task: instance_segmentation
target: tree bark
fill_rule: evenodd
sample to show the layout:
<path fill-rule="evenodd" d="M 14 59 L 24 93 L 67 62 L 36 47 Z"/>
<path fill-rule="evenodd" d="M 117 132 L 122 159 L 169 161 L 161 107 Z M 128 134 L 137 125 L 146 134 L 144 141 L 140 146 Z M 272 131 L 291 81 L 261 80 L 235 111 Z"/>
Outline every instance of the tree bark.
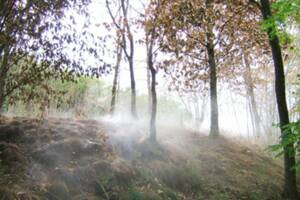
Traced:
<path fill-rule="evenodd" d="M 249 104 L 250 113 L 253 126 L 254 137 L 258 138 L 261 136 L 262 132 L 261 126 L 260 119 L 258 112 L 257 106 L 254 94 L 254 89 L 253 80 L 251 74 L 251 69 L 248 57 L 248 55 L 245 51 L 243 57 L 244 58 L 245 68 L 244 78 L 246 86 L 246 91 Z"/>
<path fill-rule="evenodd" d="M 209 136 L 214 138 L 219 136 L 219 131 L 218 110 L 217 89 L 217 75 L 216 68 L 217 68 L 215 60 L 214 44 L 213 40 L 214 40 L 213 26 L 213 22 L 212 22 L 210 17 L 208 15 L 208 23 L 207 21 L 208 26 L 206 36 L 207 42 L 206 46 L 208 58 L 209 71 L 210 77 L 210 107 L 211 111 L 210 120 L 210 131 Z M 212 10 L 212 0 L 206 0 L 206 8 Z"/>
<path fill-rule="evenodd" d="M 129 63 L 130 72 L 131 86 L 131 115 L 135 118 L 137 118 L 136 103 L 136 89 L 134 73 L 133 64 L 133 58 L 130 58 Z"/>
<path fill-rule="evenodd" d="M 114 115 L 115 110 L 116 98 L 117 89 L 119 74 L 119 70 L 120 64 L 122 57 L 122 50 L 121 45 L 117 44 L 117 57 L 115 69 L 114 76 L 113 84 L 112 89 L 111 107 L 110 111 L 112 115 L 113 113 Z"/>
<path fill-rule="evenodd" d="M 146 67 L 147 73 L 147 82 L 148 98 L 148 112 L 151 113 L 151 103 L 152 105 L 151 98 L 151 74 L 148 64 L 147 65 L 147 69 Z"/>
<path fill-rule="evenodd" d="M 136 88 L 135 84 L 134 67 L 134 60 L 133 62 L 134 54 L 134 42 L 132 34 L 130 27 L 130 25 L 128 22 L 128 18 L 127 13 L 128 15 L 129 1 L 127 0 L 120 0 L 120 8 L 122 12 L 122 24 L 118 23 L 115 17 L 110 8 L 108 0 L 106 0 L 106 6 L 109 12 L 109 14 L 113 22 L 116 27 L 120 32 L 121 33 L 122 41 L 121 45 L 124 53 L 128 61 L 129 65 L 130 76 L 131 92 L 131 115 L 135 118 L 137 118 L 136 97 Z M 127 44 L 129 41 L 129 50 L 127 46 Z"/>
<path fill-rule="evenodd" d="M 218 109 L 217 90 L 217 85 L 216 66 L 214 52 L 214 48 L 212 44 L 210 42 L 207 47 L 207 51 L 209 60 L 210 76 L 210 100 L 211 112 L 210 131 L 210 136 L 213 137 L 217 137 L 219 134 L 219 130 L 218 113 Z"/>
<path fill-rule="evenodd" d="M 4 92 L 5 86 L 5 82 L 3 77 L 0 77 L 0 85 L 1 83 L 0 88 L 0 116 L 2 113 L 2 109 L 5 101 Z"/>
<path fill-rule="evenodd" d="M 194 105 L 194 114 L 195 128 L 199 128 L 200 126 L 200 111 L 201 113 L 199 106 L 199 101 L 198 97 L 196 93 L 192 93 L 192 97 Z"/>
<path fill-rule="evenodd" d="M 156 142 L 156 121 L 157 107 L 157 103 L 156 84 L 156 71 L 153 65 L 153 39 L 152 37 L 148 48 L 147 49 L 147 61 L 148 67 L 150 71 L 151 75 L 151 109 L 150 128 L 150 139 L 152 142 Z"/>
<path fill-rule="evenodd" d="M 269 27 L 267 31 L 272 52 L 274 64 L 275 76 L 275 88 L 277 105 L 279 117 L 282 138 L 283 140 L 292 133 L 284 128 L 285 125 L 289 124 L 289 118 L 287 105 L 286 101 L 285 86 L 285 82 L 284 67 L 279 39 L 275 31 L 275 27 Z M 298 199 L 297 187 L 296 182 L 296 171 L 294 167 L 295 165 L 295 155 L 294 144 L 291 143 L 284 147 L 284 158 L 285 178 L 285 182 L 283 194 L 285 198 L 294 199 Z M 271 11 L 270 4 L 269 0 L 261 0 L 261 9 L 263 17 L 266 20 L 272 17 Z"/>
<path fill-rule="evenodd" d="M 199 97 L 198 92 L 194 92 L 196 93 L 193 93 L 194 111 L 195 119 L 195 126 L 196 128 L 200 128 L 201 125 L 204 119 L 204 115 L 206 102 L 205 99 L 205 95 L 203 95 Z M 201 104 L 200 106 L 199 104 L 199 99 L 202 99 Z"/>
<path fill-rule="evenodd" d="M 7 74 L 8 68 L 9 52 L 9 48 L 7 45 L 4 49 L 4 53 L 2 57 L 0 57 L 2 62 L 0 68 L 0 115 L 1 115 L 3 111 L 3 107 L 5 100 L 5 86 L 6 82 L 5 79 Z"/>
<path fill-rule="evenodd" d="M 200 118 L 199 116 L 199 123 L 198 121 L 199 125 L 203 122 L 205 114 L 206 101 L 206 97 L 204 95 L 202 98 L 201 108 L 199 108 L 199 112 L 198 110 L 199 114 Z"/>
<path fill-rule="evenodd" d="M 210 107 L 211 111 L 210 122 L 210 131 L 209 135 L 212 137 L 216 137 L 219 136 L 219 130 L 218 113 L 218 109 L 217 90 L 217 82 L 216 67 L 214 51 L 214 47 L 213 43 L 211 39 L 209 39 L 207 46 L 208 61 L 210 74 Z"/>
<path fill-rule="evenodd" d="M 123 13 L 124 18 L 124 22 L 127 34 L 127 37 L 129 41 L 129 54 L 127 51 L 126 46 L 126 42 L 124 38 L 123 39 L 123 49 L 126 56 L 128 60 L 129 64 L 130 77 L 131 89 L 131 115 L 135 118 L 137 118 L 136 98 L 136 88 L 134 72 L 134 60 L 133 62 L 134 54 L 134 43 L 132 34 L 129 23 L 128 24 L 127 12 L 129 2 L 127 0 L 127 4 L 125 6 L 125 0 L 121 0 L 121 5 Z"/>

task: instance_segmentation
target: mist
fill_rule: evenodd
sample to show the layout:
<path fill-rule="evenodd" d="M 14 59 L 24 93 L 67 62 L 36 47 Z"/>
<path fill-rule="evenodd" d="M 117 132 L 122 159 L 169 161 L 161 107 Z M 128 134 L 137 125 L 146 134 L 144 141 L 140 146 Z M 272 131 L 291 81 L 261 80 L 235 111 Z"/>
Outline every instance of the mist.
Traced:
<path fill-rule="evenodd" d="M 150 0 L 129 0 L 41 1 L 7 0 L 0 3 L 0 199 L 9 200 L 186 200 L 256 199 L 293 200 L 299 199 L 299 139 L 299 60 L 299 1 L 214 1 L 174 0 L 170 1 Z"/>

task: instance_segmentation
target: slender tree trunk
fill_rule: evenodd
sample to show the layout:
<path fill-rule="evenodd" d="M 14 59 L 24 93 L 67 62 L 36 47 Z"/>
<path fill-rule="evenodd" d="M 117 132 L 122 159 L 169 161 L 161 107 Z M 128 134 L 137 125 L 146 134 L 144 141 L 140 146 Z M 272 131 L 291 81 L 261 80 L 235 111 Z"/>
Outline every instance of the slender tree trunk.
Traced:
<path fill-rule="evenodd" d="M 249 62 L 247 53 L 244 53 L 244 60 L 245 66 L 244 81 L 245 79 L 246 88 L 247 98 L 249 98 L 249 105 L 251 118 L 253 125 L 253 129 L 255 137 L 258 138 L 261 136 L 261 127 L 260 118 L 258 112 L 257 106 L 254 94 L 254 89 L 253 82 L 252 78 L 251 73 L 250 63 Z"/>
<path fill-rule="evenodd" d="M 203 122 L 205 114 L 206 101 L 206 97 L 204 96 L 201 104 L 201 108 L 198 108 L 202 110 L 199 110 L 199 116 L 200 114 L 199 120 L 199 124 L 201 124 Z"/>
<path fill-rule="evenodd" d="M 134 54 L 134 43 L 129 27 L 128 23 L 127 25 L 127 27 L 129 34 L 130 49 L 129 64 L 130 71 L 131 89 L 131 113 L 134 118 L 137 118 L 137 114 L 136 99 L 136 87 L 134 71 L 134 60 L 133 62 Z"/>
<path fill-rule="evenodd" d="M 129 1 L 126 1 L 126 4 L 125 1 L 126 0 L 121 0 L 121 5 L 123 13 L 124 19 L 124 23 L 128 40 L 129 40 L 129 54 L 127 51 L 126 46 L 126 42 L 124 38 L 123 39 L 123 49 L 126 56 L 128 60 L 129 64 L 130 77 L 131 85 L 131 115 L 135 118 L 137 118 L 136 97 L 136 88 L 134 70 L 134 60 L 133 62 L 134 56 L 134 42 L 133 37 L 128 20 L 127 15 L 128 13 Z"/>
<path fill-rule="evenodd" d="M 200 124 L 200 114 L 201 110 L 200 112 L 199 101 L 198 97 L 195 93 L 191 94 L 193 95 L 194 111 L 194 114 L 195 118 L 194 116 L 195 123 L 195 127 L 198 128 L 199 128 Z"/>
<path fill-rule="evenodd" d="M 275 86 L 277 105 L 278 111 L 281 130 L 281 133 L 283 140 L 288 137 L 292 132 L 285 130 L 284 126 L 289 124 L 289 118 L 287 105 L 286 101 L 285 86 L 285 82 L 284 67 L 279 39 L 275 32 L 274 28 L 270 27 L 267 31 L 272 52 L 274 64 L 275 74 Z M 296 171 L 294 167 L 295 165 L 295 155 L 294 144 L 290 144 L 284 147 L 284 158 L 285 176 L 284 197 L 291 199 L 298 199 L 297 187 L 296 182 Z M 272 16 L 271 11 L 270 4 L 269 0 L 261 0 L 261 9 L 264 20 L 268 19 Z"/>
<path fill-rule="evenodd" d="M 5 82 L 1 76 L 0 80 L 1 78 L 0 83 L 0 117 L 3 113 L 4 107 L 5 98 L 4 96 Z"/>
<path fill-rule="evenodd" d="M 151 110 L 150 127 L 150 139 L 152 142 L 156 142 L 156 121 L 157 107 L 157 103 L 156 84 L 156 71 L 153 65 L 153 42 L 151 39 L 149 46 L 147 50 L 147 61 L 148 67 L 150 71 L 151 75 L 151 101 L 152 99 L 151 106 Z"/>
<path fill-rule="evenodd" d="M 132 33 L 130 27 L 128 16 L 129 0 L 120 0 L 120 8 L 122 12 L 122 24 L 118 23 L 109 6 L 109 2 L 110 1 L 106 0 L 106 5 L 109 12 L 110 17 L 112 18 L 113 22 L 117 29 L 121 32 L 122 42 L 122 48 L 125 55 L 129 63 L 130 78 L 131 88 L 131 115 L 135 118 L 137 118 L 136 97 L 136 89 L 134 73 L 134 42 Z M 128 48 L 128 44 L 129 42 L 129 46 Z"/>
<path fill-rule="evenodd" d="M 200 128 L 200 126 L 204 119 L 204 114 L 205 110 L 204 112 L 206 101 L 205 102 L 205 97 L 203 94 L 202 98 L 201 105 L 199 105 L 199 97 L 195 92 L 193 95 L 194 106 L 195 104 L 194 108 L 195 116 L 195 124 L 196 128 Z"/>
<path fill-rule="evenodd" d="M 0 63 L 1 61 L 0 68 L 0 115 L 2 115 L 4 107 L 4 105 L 6 97 L 6 77 L 9 70 L 8 63 L 9 65 L 10 49 L 10 45 L 8 44 L 0 44 Z M 10 6 L 11 6 L 16 2 L 11 2 L 4 0 L 0 0 L 0 22 L 1 20 L 0 27 L 0 32 L 5 33 L 10 36 L 12 31 L 12 28 L 6 26 L 8 15 L 10 11 Z"/>
<path fill-rule="evenodd" d="M 147 82 L 148 98 L 148 112 L 151 113 L 151 103 L 152 105 L 151 98 L 151 77 L 149 76 L 151 76 L 150 72 L 151 74 L 149 67 L 147 63 Z"/>
<path fill-rule="evenodd" d="M 247 134 L 247 139 L 249 140 L 250 139 L 250 135 L 249 122 L 248 117 L 249 117 L 248 113 L 248 109 L 249 105 L 247 102 L 247 100 L 245 105 L 246 115 L 246 120 Z"/>
<path fill-rule="evenodd" d="M 7 45 L 4 49 L 4 53 L 2 57 L 2 62 L 0 68 L 0 115 L 2 115 L 4 103 L 5 101 L 5 79 L 7 74 L 8 68 L 9 51 L 9 47 Z"/>
<path fill-rule="evenodd" d="M 134 118 L 137 118 L 136 103 L 136 88 L 135 81 L 133 62 L 133 57 L 131 57 L 129 61 L 130 74 L 131 84 L 131 113 Z"/>
<path fill-rule="evenodd" d="M 111 114 L 114 114 L 115 110 L 116 98 L 117 89 L 119 74 L 119 70 L 120 64 L 122 57 L 122 49 L 120 45 L 118 43 L 117 46 L 117 57 L 115 69 L 114 76 L 112 91 L 111 106 L 111 110 L 110 108 Z"/>

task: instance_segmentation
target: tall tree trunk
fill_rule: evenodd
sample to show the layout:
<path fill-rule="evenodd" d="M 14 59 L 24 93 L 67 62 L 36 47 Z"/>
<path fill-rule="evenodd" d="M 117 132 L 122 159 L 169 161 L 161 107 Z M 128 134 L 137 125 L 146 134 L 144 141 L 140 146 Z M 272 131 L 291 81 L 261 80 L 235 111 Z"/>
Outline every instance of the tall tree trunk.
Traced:
<path fill-rule="evenodd" d="M 216 67 L 214 51 L 214 48 L 212 42 L 208 42 L 210 43 L 207 46 L 207 50 L 209 62 L 210 76 L 210 99 L 211 113 L 210 132 L 210 136 L 213 137 L 217 137 L 219 134 L 219 130 L 218 113 L 218 109 L 217 90 L 217 84 Z"/>
<path fill-rule="evenodd" d="M 130 74 L 131 86 L 131 115 L 135 118 L 137 118 L 136 103 L 136 88 L 135 81 L 133 62 L 133 57 L 131 57 L 129 61 Z"/>
<path fill-rule="evenodd" d="M 116 18 L 112 12 L 109 5 L 109 1 L 107 0 L 106 1 L 106 6 L 109 12 L 109 14 L 112 19 L 114 24 L 119 31 L 120 31 L 122 39 L 122 48 L 125 55 L 128 61 L 129 65 L 130 76 L 131 90 L 131 115 L 135 118 L 137 117 L 136 104 L 136 90 L 134 72 L 134 42 L 132 33 L 130 27 L 128 16 L 129 0 L 119 0 L 120 4 L 120 8 L 122 12 L 122 16 L 121 18 L 122 23 L 117 22 Z M 129 46 L 128 48 L 128 44 L 129 42 Z"/>
<path fill-rule="evenodd" d="M 147 63 L 147 82 L 148 98 L 148 112 L 151 113 L 151 103 L 152 105 L 151 98 L 151 76 L 150 72 L 151 74 L 149 67 Z"/>
<path fill-rule="evenodd" d="M 150 127 L 150 139 L 152 142 L 156 142 L 156 121 L 157 107 L 157 103 L 156 84 L 156 71 L 153 65 L 153 40 L 151 40 L 149 46 L 147 50 L 147 61 L 148 67 L 150 71 L 151 75 L 151 101 L 152 99 L 151 106 L 151 110 Z"/>
<path fill-rule="evenodd" d="M 7 45 L 4 49 L 4 51 L 3 56 L 0 57 L 2 62 L 1 61 L 0 72 L 0 115 L 2 115 L 4 103 L 5 101 L 5 79 L 7 74 L 8 68 L 9 51 L 9 47 Z"/>
<path fill-rule="evenodd" d="M 200 98 L 197 94 L 198 93 L 193 93 L 194 108 L 195 120 L 195 126 L 196 128 L 200 128 L 202 121 L 203 123 L 204 118 L 205 108 L 206 104 L 205 95 L 201 96 Z M 201 99 L 202 96 L 202 98 L 201 105 L 199 105 L 199 99 Z"/>
<path fill-rule="evenodd" d="M 129 1 L 127 0 L 125 4 L 125 0 L 121 0 L 121 6 L 124 18 L 124 24 L 126 31 L 127 37 L 129 41 L 129 53 L 127 52 L 126 45 L 126 40 L 124 37 L 125 32 L 124 34 L 123 32 L 123 49 L 126 56 L 128 60 L 129 64 L 130 77 L 131 89 L 131 115 L 135 118 L 137 118 L 136 97 L 136 88 L 134 72 L 134 42 L 132 33 L 130 28 L 130 24 L 128 23 L 128 19 L 127 15 L 128 13 Z"/>
<path fill-rule="evenodd" d="M 200 114 L 201 110 L 200 112 L 199 102 L 198 95 L 197 97 L 196 93 L 193 92 L 192 94 L 194 106 L 194 116 L 195 128 L 199 128 L 200 126 Z"/>
<path fill-rule="evenodd" d="M 286 102 L 285 86 L 285 82 L 284 67 L 279 39 L 275 31 L 275 27 L 270 27 L 267 31 L 269 37 L 269 41 L 272 51 L 275 73 L 275 86 L 277 105 L 278 111 L 281 130 L 281 133 L 283 140 L 288 137 L 292 132 L 285 130 L 284 126 L 289 124 L 289 119 L 288 110 Z M 296 182 L 296 171 L 294 167 L 295 165 L 295 155 L 294 144 L 290 144 L 284 147 L 284 160 L 285 176 L 284 197 L 292 199 L 298 199 L 298 196 Z M 261 0 L 261 9 L 264 19 L 266 20 L 272 17 L 271 11 L 270 4 L 269 0 Z"/>
<path fill-rule="evenodd" d="M 199 120 L 199 125 L 203 122 L 205 114 L 206 101 L 206 97 L 204 95 L 202 98 L 201 109 L 200 107 L 198 113 L 199 111 L 199 117 L 200 115 Z"/>
<path fill-rule="evenodd" d="M 210 74 L 210 102 L 211 116 L 210 127 L 210 131 L 209 135 L 212 137 L 217 137 L 219 134 L 219 130 L 218 113 L 218 109 L 217 90 L 217 84 L 216 65 L 215 61 L 214 48 L 213 42 L 210 38 L 207 46 L 208 61 Z M 210 35 L 209 32 L 208 35 Z"/>
<path fill-rule="evenodd" d="M 4 94 L 5 90 L 4 92 L 5 88 L 5 80 L 3 80 L 2 76 L 0 79 L 1 79 L 0 82 L 0 116 L 2 115 L 4 110 L 5 110 L 4 106 L 5 100 Z"/>
<path fill-rule="evenodd" d="M 248 55 L 245 51 L 243 57 L 244 58 L 245 68 L 244 78 L 246 86 L 247 99 L 248 97 L 249 99 L 249 107 L 251 118 L 253 125 L 253 129 L 255 137 L 258 138 L 261 136 L 262 131 L 261 127 L 260 118 L 258 112 L 257 106 L 254 94 L 254 89 L 253 80 L 251 75 L 251 71 L 250 64 L 248 59 Z"/>
<path fill-rule="evenodd" d="M 211 117 L 210 124 L 210 131 L 209 135 L 214 138 L 218 136 L 219 136 L 219 131 L 218 110 L 217 89 L 217 75 L 216 68 L 217 68 L 215 60 L 214 44 L 213 40 L 214 40 L 213 26 L 213 22 L 211 21 L 211 17 L 208 16 L 208 27 L 206 35 L 207 42 L 206 47 L 207 51 L 209 68 L 210 78 L 210 104 L 211 114 L 210 119 Z M 212 0 L 206 0 L 206 7 L 211 10 L 213 9 L 212 2 Z"/>
<path fill-rule="evenodd" d="M 117 44 L 117 57 L 115 69 L 114 76 L 113 84 L 112 89 L 111 107 L 110 111 L 112 115 L 113 113 L 114 115 L 115 110 L 116 98 L 117 89 L 119 74 L 120 63 L 122 58 L 122 50 L 121 45 Z"/>

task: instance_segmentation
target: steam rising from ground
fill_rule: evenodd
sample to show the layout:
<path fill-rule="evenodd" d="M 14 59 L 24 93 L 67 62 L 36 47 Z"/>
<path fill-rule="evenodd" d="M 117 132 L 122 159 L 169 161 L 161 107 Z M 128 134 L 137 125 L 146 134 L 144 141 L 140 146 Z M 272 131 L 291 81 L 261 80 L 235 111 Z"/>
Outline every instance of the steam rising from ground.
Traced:
<path fill-rule="evenodd" d="M 130 92 L 128 89 L 124 90 L 120 90 L 117 97 L 116 112 L 113 116 L 109 114 L 110 106 L 110 87 L 96 80 L 93 80 L 87 83 L 87 89 L 84 93 L 79 95 L 80 99 L 73 101 L 77 102 L 73 107 L 61 108 L 57 108 L 56 104 L 50 105 L 48 112 L 48 117 L 57 117 L 83 119 L 94 119 L 108 123 L 116 130 L 122 130 L 117 132 L 120 138 L 134 138 L 138 140 L 149 136 L 150 110 L 151 106 L 148 94 L 138 93 L 137 100 L 137 107 L 138 119 L 132 119 L 129 112 L 130 108 Z M 168 130 L 173 128 L 178 129 L 184 129 L 202 133 L 208 136 L 210 127 L 210 114 L 209 99 L 208 95 L 198 96 L 196 100 L 189 98 L 190 93 L 179 96 L 177 92 L 171 92 L 159 85 L 158 89 L 158 99 L 157 124 L 158 138 L 163 137 Z M 218 94 L 220 135 L 238 138 L 245 138 L 250 140 L 254 139 L 253 122 L 249 113 L 249 109 L 246 98 L 240 95 L 235 94 L 228 90 L 224 89 L 220 89 Z M 272 144 L 278 140 L 278 134 L 271 123 L 276 123 L 276 119 L 269 118 L 263 106 L 263 104 L 256 103 L 262 107 L 259 109 L 263 127 L 261 134 L 260 140 L 267 144 Z M 16 115 L 25 116 L 32 115 L 32 113 L 38 113 L 38 109 L 31 109 L 39 106 L 34 105 L 30 106 L 23 103 L 17 104 L 18 105 L 9 107 L 8 114 L 12 116 Z M 197 112 L 202 116 L 203 120 L 197 122 Z M 116 133 L 110 133 L 113 137 L 117 139 Z M 199 106 L 204 102 L 203 107 Z M 25 109 L 32 108 L 29 110 Z M 197 102 L 198 108 L 196 106 Z"/>
<path fill-rule="evenodd" d="M 258 177 L 262 177 L 268 174 L 264 169 L 268 170 L 272 169 L 280 180 L 280 167 L 275 167 L 271 161 L 262 156 L 258 156 L 245 145 L 237 145 L 221 137 L 213 140 L 204 135 L 193 125 L 192 120 L 179 114 L 159 113 L 157 128 L 158 143 L 150 143 L 147 139 L 149 135 L 149 115 L 139 115 L 138 119 L 131 118 L 127 112 L 120 112 L 113 115 L 106 115 L 92 119 L 50 118 L 40 121 L 35 119 L 21 118 L 16 118 L 6 127 L 0 127 L 4 133 L 7 127 L 11 133 L 20 132 L 17 137 L 28 159 L 24 166 L 28 165 L 26 175 L 26 187 L 34 186 L 42 191 L 42 195 L 53 199 L 76 199 L 92 199 L 100 196 L 110 200 L 112 195 L 119 195 L 123 192 L 128 193 L 133 183 L 138 183 L 133 187 L 142 187 L 157 193 L 157 188 L 165 193 L 165 186 L 179 192 L 192 195 L 207 188 L 215 188 L 218 182 L 220 188 L 229 183 L 238 187 L 245 188 L 248 193 L 250 183 L 256 186 L 253 190 L 261 187 L 256 185 Z M 248 176 L 245 171 L 248 167 L 251 171 L 245 183 L 235 179 L 235 177 Z M 268 178 L 261 180 L 262 184 L 269 185 L 275 180 Z M 255 163 L 255 168 L 249 168 L 249 163 Z M 262 174 L 253 177 L 254 172 Z M 188 199 L 194 199 L 197 197 L 193 196 Z M 252 182 L 249 177 L 255 178 Z M 119 196 L 117 199 L 126 199 Z M 12 168 L 19 165 L 13 164 Z"/>

